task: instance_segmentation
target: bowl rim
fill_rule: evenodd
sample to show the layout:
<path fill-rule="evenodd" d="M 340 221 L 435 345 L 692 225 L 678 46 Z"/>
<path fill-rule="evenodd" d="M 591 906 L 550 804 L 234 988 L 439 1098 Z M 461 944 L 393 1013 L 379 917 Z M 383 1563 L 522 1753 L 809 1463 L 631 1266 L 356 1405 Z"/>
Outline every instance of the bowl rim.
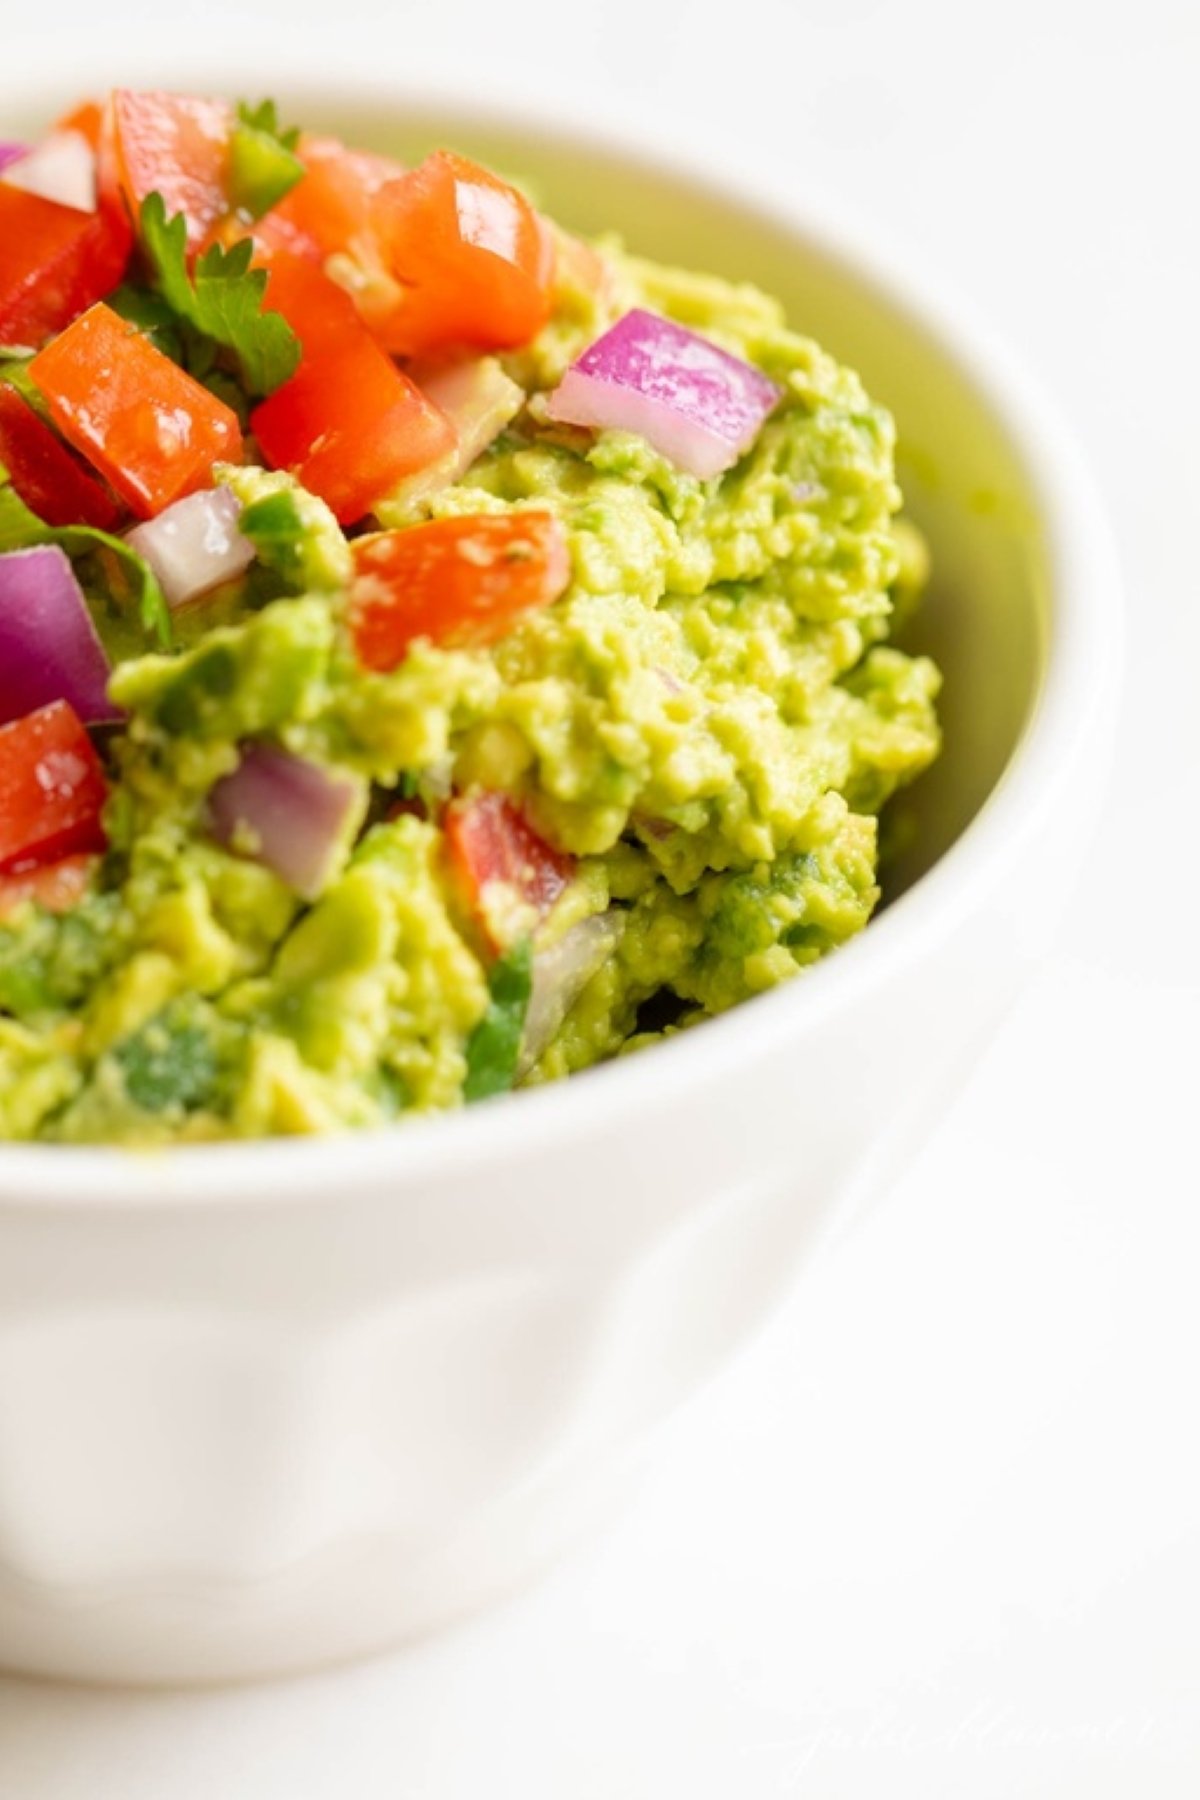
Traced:
<path fill-rule="evenodd" d="M 1043 636 L 1041 677 L 1028 717 L 998 781 L 970 822 L 924 875 L 839 951 L 792 982 L 746 1002 L 645 1057 L 620 1058 L 565 1081 L 380 1130 L 163 1147 L 0 1145 L 0 1213 L 38 1205 L 170 1208 L 340 1203 L 361 1184 L 386 1180 L 396 1201 L 404 1188 L 539 1156 L 602 1118 L 630 1122 L 695 1086 L 699 1090 L 740 1060 L 752 1032 L 756 1057 L 818 1029 L 888 973 L 910 965 L 959 922 L 1019 859 L 1026 841 L 1087 771 L 1097 781 L 1095 753 L 1115 714 L 1121 623 L 1119 570 L 1111 530 L 1085 459 L 1056 405 L 1000 336 L 928 261 L 905 252 L 885 227 L 806 184 L 802 200 L 779 170 L 691 144 L 682 154 L 674 140 L 606 109 L 607 124 L 580 123 L 559 106 L 483 100 L 458 86 L 424 83 L 415 90 L 400 80 L 334 68 L 324 79 L 304 57 L 284 64 L 277 87 L 328 110 L 357 103 L 405 106 L 414 118 L 454 117 L 476 129 L 558 142 L 681 184 L 785 234 L 835 265 L 934 340 L 1008 437 L 1039 502 L 1053 601 Z M 192 66 L 179 80 L 190 91 L 228 86 L 227 74 Z M 45 89 L 61 90 L 72 71 L 47 62 Z M 38 86 L 37 71 L 23 70 L 23 106 Z"/>

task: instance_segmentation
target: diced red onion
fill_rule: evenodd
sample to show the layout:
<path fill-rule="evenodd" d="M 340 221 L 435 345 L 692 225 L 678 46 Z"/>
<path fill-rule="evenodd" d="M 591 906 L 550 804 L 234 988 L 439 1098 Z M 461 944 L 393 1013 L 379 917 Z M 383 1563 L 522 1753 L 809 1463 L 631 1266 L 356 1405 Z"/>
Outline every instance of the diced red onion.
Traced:
<path fill-rule="evenodd" d="M 70 561 L 61 547 L 47 545 L 0 554 L 0 722 L 12 721 L 55 701 L 66 700 L 84 724 L 110 723 L 123 716 L 106 695 L 111 668 Z"/>
<path fill-rule="evenodd" d="M 178 608 L 224 582 L 242 573 L 255 557 L 254 547 L 238 528 L 241 506 L 230 489 L 219 487 L 190 495 L 172 504 L 153 519 L 126 533 L 126 541 L 151 564 L 171 608 Z"/>
<path fill-rule="evenodd" d="M 53 133 L 34 149 L 23 152 L 4 167 L 3 178 L 6 183 L 76 210 L 90 213 L 95 211 L 97 203 L 95 154 L 87 140 L 73 129 Z"/>
<path fill-rule="evenodd" d="M 613 953 L 624 929 L 624 915 L 616 909 L 587 918 L 572 927 L 556 944 L 535 953 L 532 988 L 524 1025 L 518 1074 L 527 1074 L 551 1042 L 583 989 Z"/>
<path fill-rule="evenodd" d="M 12 164 L 28 156 L 31 147 L 21 143 L 7 142 L 0 142 L 0 174 Z"/>
<path fill-rule="evenodd" d="M 714 477 L 733 465 L 752 443 L 783 391 L 757 369 L 681 325 L 642 309 L 633 309 L 577 359 L 545 403 L 549 418 L 560 422 L 600 429 L 621 429 L 642 435 L 656 450 L 683 471 L 703 479 Z"/>
<path fill-rule="evenodd" d="M 215 784 L 208 798 L 208 825 L 212 835 L 222 846 L 261 861 L 305 899 L 315 898 L 333 873 L 353 820 L 363 805 L 363 784 L 351 774 L 335 772 L 270 744 L 252 743 L 244 747 L 238 768 Z"/>

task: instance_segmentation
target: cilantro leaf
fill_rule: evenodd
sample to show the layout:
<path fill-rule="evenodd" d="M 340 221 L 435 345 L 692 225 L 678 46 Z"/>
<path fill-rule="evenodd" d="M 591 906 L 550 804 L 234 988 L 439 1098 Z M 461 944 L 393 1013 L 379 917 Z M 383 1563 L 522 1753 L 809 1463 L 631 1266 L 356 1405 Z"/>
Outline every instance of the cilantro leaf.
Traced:
<path fill-rule="evenodd" d="M 172 640 L 171 615 L 161 587 L 148 562 L 125 541 L 99 529 L 82 525 L 50 527 L 28 508 L 12 486 L 7 471 L 0 464 L 0 553 L 46 544 L 58 545 L 71 557 L 95 553 L 114 559 L 130 586 L 143 625 L 166 648 Z"/>
<path fill-rule="evenodd" d="M 294 129 L 285 131 L 280 128 L 275 103 L 266 99 L 255 108 L 241 102 L 237 109 L 237 121 L 230 144 L 229 193 L 235 209 L 252 219 L 259 218 L 288 193 L 305 174 L 305 165 L 295 153 L 300 131 Z"/>
<path fill-rule="evenodd" d="M 262 310 L 268 272 L 250 267 L 254 246 L 248 237 L 226 250 L 215 244 L 200 256 L 191 275 L 187 266 L 187 225 L 182 214 L 168 219 L 162 196 L 154 191 L 143 200 L 140 218 L 141 243 L 152 270 L 155 287 L 175 315 L 209 341 L 232 354 L 246 388 L 253 395 L 267 395 L 289 378 L 299 362 L 301 345 L 281 314 Z"/>
<path fill-rule="evenodd" d="M 530 938 L 524 938 L 493 966 L 489 980 L 489 1005 L 466 1044 L 467 1070 L 464 1085 L 464 1099 L 471 1103 L 511 1089 L 515 1081 L 524 1024 L 532 989 L 533 950 Z"/>
<path fill-rule="evenodd" d="M 176 363 L 187 367 L 181 322 L 165 298 L 153 290 L 126 283 L 109 296 L 107 304 L 122 318 L 139 329 L 159 351 Z"/>
<path fill-rule="evenodd" d="M 109 298 L 108 303 L 120 316 L 138 328 L 160 352 L 182 367 L 235 413 L 243 430 L 247 429 L 249 409 L 245 393 L 235 376 L 217 365 L 218 356 L 224 354 L 218 345 L 179 317 L 161 294 L 151 289 L 126 283 Z"/>

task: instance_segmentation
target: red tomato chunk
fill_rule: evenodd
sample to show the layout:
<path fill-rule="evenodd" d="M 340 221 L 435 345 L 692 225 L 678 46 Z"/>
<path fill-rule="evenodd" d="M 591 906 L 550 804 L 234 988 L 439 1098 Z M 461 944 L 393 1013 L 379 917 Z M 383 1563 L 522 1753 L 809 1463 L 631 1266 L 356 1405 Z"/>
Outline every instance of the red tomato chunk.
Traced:
<path fill-rule="evenodd" d="M 189 249 L 198 250 L 228 209 L 227 190 L 232 111 L 224 101 L 160 92 L 115 91 L 105 113 L 100 138 L 99 176 L 101 193 L 108 203 L 126 206 L 131 217 L 137 219 L 143 200 L 154 190 L 162 195 L 167 217 L 182 213 L 186 219 Z"/>
<path fill-rule="evenodd" d="M 418 354 L 458 344 L 484 349 L 512 348 L 531 341 L 551 312 L 554 263 L 552 240 L 535 211 L 517 191 L 489 171 L 453 152 L 438 151 L 411 173 L 382 187 L 374 199 L 373 214 L 384 263 L 404 290 L 392 316 L 370 321 L 384 345 L 396 354 Z"/>
<path fill-rule="evenodd" d="M 500 883 L 514 891 L 542 917 L 547 913 L 569 884 L 575 869 L 573 858 L 553 848 L 534 829 L 512 800 L 502 793 L 490 792 L 452 800 L 445 810 L 443 821 L 448 858 L 471 911 L 495 950 L 503 949 L 490 926 L 486 889 Z"/>
<path fill-rule="evenodd" d="M 402 165 L 376 153 L 351 149 L 338 139 L 305 133 L 297 150 L 306 172 L 301 181 L 271 210 L 269 234 L 290 247 L 319 261 L 337 252 L 373 258 L 371 210 L 373 199 L 385 183 L 405 175 Z"/>
<path fill-rule="evenodd" d="M 338 341 L 364 337 L 366 333 L 350 295 L 326 276 L 316 264 L 288 252 L 263 253 L 260 248 L 260 257 L 269 271 L 263 309 L 281 313 L 300 341 L 304 357 L 310 357 Z"/>
<path fill-rule="evenodd" d="M 0 182 L 0 345 L 35 348 L 120 283 L 131 248 L 132 233 L 122 213 L 106 207 L 87 213 Z"/>
<path fill-rule="evenodd" d="M 152 516 L 177 499 L 209 483 L 214 462 L 241 460 L 242 442 L 238 419 L 231 409 L 154 347 L 148 338 L 101 303 L 73 323 L 34 358 L 29 368 L 58 428 L 141 517 Z"/>
<path fill-rule="evenodd" d="M 435 461 L 455 446 L 455 432 L 447 419 L 391 361 L 363 329 L 339 339 L 319 333 L 296 373 L 251 413 L 251 427 L 270 466 L 291 472 L 304 486 L 326 501 L 342 524 L 356 523 L 404 477 Z"/>
<path fill-rule="evenodd" d="M 87 733 L 70 704 L 58 701 L 0 728 L 0 873 L 14 873 L 80 852 L 104 850 L 106 841 L 100 817 L 108 792 L 102 765 Z"/>
<path fill-rule="evenodd" d="M 92 477 L 17 392 L 0 382 L 0 459 L 17 494 L 40 519 L 54 527 L 80 524 L 110 530 L 119 517 L 119 508 L 110 493 Z"/>
<path fill-rule="evenodd" d="M 353 545 L 356 575 L 351 601 L 351 623 L 357 653 L 363 665 L 381 672 L 396 667 L 414 640 L 425 637 L 439 644 L 472 645 L 491 643 L 506 633 L 524 613 L 550 604 L 566 590 L 571 576 L 569 551 L 561 524 L 550 512 L 530 509 L 495 515 L 473 515 L 444 519 L 362 538 Z"/>

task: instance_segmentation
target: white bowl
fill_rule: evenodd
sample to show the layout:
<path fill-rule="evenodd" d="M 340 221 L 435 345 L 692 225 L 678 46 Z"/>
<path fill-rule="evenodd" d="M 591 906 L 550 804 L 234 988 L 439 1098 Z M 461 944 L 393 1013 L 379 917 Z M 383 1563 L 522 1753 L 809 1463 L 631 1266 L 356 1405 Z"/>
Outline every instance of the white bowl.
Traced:
<path fill-rule="evenodd" d="M 886 1185 L 933 1120 L 1052 932 L 1102 793 L 1118 640 L 1115 565 L 1104 523 L 1069 441 L 1024 374 L 916 277 L 782 189 L 740 191 L 655 154 L 520 120 L 359 87 L 334 97 L 283 92 L 287 113 L 399 151 L 447 142 L 534 177 L 549 209 L 582 230 L 614 225 L 656 256 L 755 279 L 784 297 L 793 320 L 855 366 L 898 417 L 909 506 L 931 535 L 937 576 L 919 634 L 945 668 L 945 757 L 914 792 L 923 821 L 919 851 L 865 935 L 799 980 L 669 1045 L 562 1085 L 376 1135 L 140 1154 L 33 1147 L 0 1149 L 0 1663 L 24 1670 L 105 1680 L 206 1680 L 265 1675 L 362 1652 L 423 1630 L 519 1582 L 598 1511 L 651 1426 L 732 1351 L 839 1213 Z M 25 79 L 3 128 L 37 127 L 62 97 Z"/>

